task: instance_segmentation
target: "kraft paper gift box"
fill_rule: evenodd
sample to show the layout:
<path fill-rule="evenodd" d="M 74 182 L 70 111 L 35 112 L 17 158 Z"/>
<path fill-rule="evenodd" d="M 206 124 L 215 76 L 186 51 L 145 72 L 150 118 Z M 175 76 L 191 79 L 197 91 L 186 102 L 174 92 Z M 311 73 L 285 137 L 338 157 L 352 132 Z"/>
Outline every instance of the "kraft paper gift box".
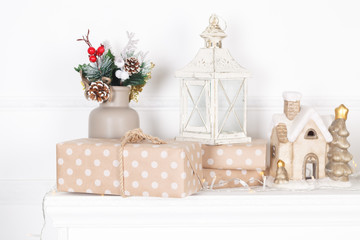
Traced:
<path fill-rule="evenodd" d="M 202 158 L 203 168 L 224 169 L 235 169 L 258 170 L 266 170 L 266 147 L 267 143 L 266 140 L 259 139 L 255 139 L 250 143 L 229 144 L 219 145 L 202 145 L 203 160 Z"/>
<path fill-rule="evenodd" d="M 159 145 L 145 142 L 140 144 L 126 144 L 123 153 L 123 163 L 124 195 L 129 196 L 181 197 L 187 196 L 197 192 L 202 188 L 202 181 L 203 179 L 201 157 L 201 147 L 199 143 L 185 142 L 174 142 Z M 58 191 L 103 194 L 121 195 L 121 173 L 120 158 L 119 154 L 120 150 L 120 140 L 112 139 L 78 139 L 57 144 L 57 185 Z"/>
<path fill-rule="evenodd" d="M 264 171 L 248 170 L 237 170 L 203 169 L 204 178 L 205 180 L 204 184 L 214 189 L 227 188 L 244 187 L 241 182 L 241 181 L 245 182 L 248 186 L 253 186 L 262 185 Z"/>

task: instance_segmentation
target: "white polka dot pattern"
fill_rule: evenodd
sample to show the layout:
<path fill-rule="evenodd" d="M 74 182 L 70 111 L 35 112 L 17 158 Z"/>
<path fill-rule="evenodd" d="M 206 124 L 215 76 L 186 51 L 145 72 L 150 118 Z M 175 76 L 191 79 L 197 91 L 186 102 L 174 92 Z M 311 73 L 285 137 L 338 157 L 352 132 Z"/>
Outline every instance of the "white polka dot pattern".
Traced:
<path fill-rule="evenodd" d="M 168 173 L 166 172 L 162 172 L 161 174 L 161 178 L 166 179 L 168 178 Z"/>
<path fill-rule="evenodd" d="M 98 186 L 102 185 L 101 184 L 101 180 L 97 179 L 95 181 L 95 185 Z"/>
<path fill-rule="evenodd" d="M 104 176 L 107 177 L 111 176 L 110 175 L 110 171 L 109 170 L 105 170 L 104 172 Z"/>
<path fill-rule="evenodd" d="M 64 161 L 62 158 L 59 158 L 58 161 L 58 165 L 63 165 Z"/>
<path fill-rule="evenodd" d="M 121 164 L 120 163 L 118 160 L 114 160 L 113 162 L 113 166 L 116 167 L 117 167 Z"/>
<path fill-rule="evenodd" d="M 237 149 L 236 151 L 236 155 L 241 156 L 243 153 L 242 149 Z"/>
<path fill-rule="evenodd" d="M 141 174 L 142 178 L 147 178 L 148 176 L 148 172 L 147 171 L 143 171 Z"/>
<path fill-rule="evenodd" d="M 76 159 L 76 165 L 79 166 L 82 164 L 82 160 L 80 159 Z"/>
<path fill-rule="evenodd" d="M 262 150 L 258 149 L 256 149 L 255 154 L 256 156 L 260 156 L 262 154 Z"/>
<path fill-rule="evenodd" d="M 83 180 L 81 179 L 77 179 L 76 182 L 77 185 L 80 186 L 83 184 Z"/>
<path fill-rule="evenodd" d="M 116 179 L 113 183 L 114 187 L 117 188 L 120 186 L 120 182 L 117 180 Z"/>
<path fill-rule="evenodd" d="M 110 155 L 110 151 L 107 149 L 106 148 L 103 152 L 103 154 L 106 158 L 107 157 Z"/>
<path fill-rule="evenodd" d="M 129 156 L 127 155 L 129 155 L 127 150 L 124 150 L 123 153 L 123 157 L 125 157 L 125 158 Z"/>
<path fill-rule="evenodd" d="M 152 184 L 151 185 L 153 189 L 157 189 L 159 185 L 157 182 L 152 182 Z"/>
<path fill-rule="evenodd" d="M 158 163 L 155 161 L 154 160 L 151 164 L 152 169 L 153 168 L 157 168 L 158 167 Z"/>
<path fill-rule="evenodd" d="M 166 151 L 162 151 L 161 154 L 161 158 L 166 159 L 168 155 L 168 153 Z"/>
<path fill-rule="evenodd" d="M 72 155 L 72 150 L 73 149 L 69 148 L 66 150 L 66 154 L 68 155 Z"/>
<path fill-rule="evenodd" d="M 85 175 L 88 176 L 92 175 L 91 174 L 91 170 L 90 169 L 86 169 L 85 171 Z"/>
<path fill-rule="evenodd" d="M 58 181 L 59 184 L 62 185 L 64 184 L 64 179 L 63 178 L 59 178 Z"/>
<path fill-rule="evenodd" d="M 91 154 L 91 150 L 90 149 L 86 149 L 84 153 L 85 153 L 86 156 L 90 156 Z"/>
<path fill-rule="evenodd" d="M 177 162 L 171 162 L 171 167 L 172 169 L 176 169 L 178 166 Z"/>
<path fill-rule="evenodd" d="M 172 182 L 174 183 L 171 183 L 171 188 L 176 190 L 178 188 L 178 184 L 176 182 Z"/>
<path fill-rule="evenodd" d="M 266 169 L 266 140 L 255 139 L 250 143 L 242 143 L 222 145 L 202 145 L 203 158 L 202 159 L 203 168 L 224 169 L 244 169 L 253 170 L 257 168 L 264 170 Z"/>
<path fill-rule="evenodd" d="M 200 181 L 195 173 L 199 174 L 199 178 L 202 179 L 202 157 L 203 151 L 199 143 L 177 142 L 161 145 L 145 143 L 137 144 L 127 144 L 123 152 L 123 166 L 120 165 L 119 151 L 120 147 L 119 140 L 113 139 L 106 139 L 99 141 L 99 139 L 81 139 L 81 145 L 79 140 L 69 141 L 57 146 L 57 159 L 58 177 L 57 182 L 59 191 L 67 191 L 82 192 L 100 194 L 120 194 L 120 168 L 124 169 L 123 175 L 124 179 L 125 195 L 132 196 L 185 197 L 190 193 L 195 193 L 199 191 L 201 187 Z"/>
<path fill-rule="evenodd" d="M 233 164 L 233 160 L 230 158 L 229 157 L 226 161 L 227 166 L 228 165 L 232 165 Z"/>
<path fill-rule="evenodd" d="M 147 158 L 148 154 L 148 152 L 147 151 L 143 151 L 142 150 L 141 155 L 143 158 Z"/>
<path fill-rule="evenodd" d="M 245 160 L 245 164 L 248 166 L 251 166 L 253 161 L 251 161 L 253 160 L 249 158 Z"/>
<path fill-rule="evenodd" d="M 139 164 L 138 161 L 134 160 L 133 162 L 132 160 L 132 166 L 133 168 L 137 168 Z"/>
<path fill-rule="evenodd" d="M 132 184 L 133 189 L 134 188 L 138 188 L 139 186 L 139 185 L 138 181 L 133 181 Z"/>

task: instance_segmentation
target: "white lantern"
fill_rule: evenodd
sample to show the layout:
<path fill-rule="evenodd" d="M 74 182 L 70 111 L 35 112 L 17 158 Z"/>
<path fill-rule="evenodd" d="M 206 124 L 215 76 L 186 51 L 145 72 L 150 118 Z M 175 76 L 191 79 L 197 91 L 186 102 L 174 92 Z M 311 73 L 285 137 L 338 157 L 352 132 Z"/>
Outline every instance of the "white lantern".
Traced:
<path fill-rule="evenodd" d="M 246 125 L 246 108 L 247 80 L 250 74 L 247 70 L 239 65 L 231 56 L 227 49 L 222 48 L 222 39 L 226 37 L 225 33 L 219 26 L 219 19 L 215 14 L 210 17 L 210 24 L 201 35 L 205 42 L 205 48 L 201 48 L 195 58 L 184 68 L 176 72 L 176 78 L 180 79 L 181 83 L 181 94 L 180 135 L 176 140 L 198 141 L 207 144 L 224 144 L 233 143 L 250 142 L 251 138 L 247 136 Z"/>

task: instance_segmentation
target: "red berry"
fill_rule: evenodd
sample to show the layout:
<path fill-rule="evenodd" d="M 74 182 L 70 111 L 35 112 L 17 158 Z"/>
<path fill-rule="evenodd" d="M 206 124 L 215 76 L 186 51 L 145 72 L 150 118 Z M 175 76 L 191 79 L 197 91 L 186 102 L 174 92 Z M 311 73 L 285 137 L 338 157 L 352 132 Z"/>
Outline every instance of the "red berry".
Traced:
<path fill-rule="evenodd" d="M 92 55 L 95 54 L 95 48 L 91 47 L 88 48 L 88 53 Z"/>
<path fill-rule="evenodd" d="M 90 62 L 96 62 L 97 59 L 96 56 L 92 55 L 89 57 Z"/>
<path fill-rule="evenodd" d="M 101 45 L 97 50 L 97 55 L 100 56 L 105 52 L 105 49 L 103 45 Z"/>

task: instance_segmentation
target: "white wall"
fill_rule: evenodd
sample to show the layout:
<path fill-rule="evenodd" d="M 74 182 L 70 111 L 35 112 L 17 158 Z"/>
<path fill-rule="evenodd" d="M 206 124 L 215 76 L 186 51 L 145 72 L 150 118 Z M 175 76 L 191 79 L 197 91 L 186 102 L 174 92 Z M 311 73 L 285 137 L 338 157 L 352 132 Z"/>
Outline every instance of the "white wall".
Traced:
<path fill-rule="evenodd" d="M 285 90 L 297 90 L 304 94 L 304 102 L 314 105 L 323 114 L 329 114 L 342 102 L 350 108 L 348 127 L 351 133 L 349 140 L 352 145 L 350 150 L 359 164 L 360 150 L 357 146 L 360 139 L 360 129 L 356 126 L 360 119 L 360 97 L 359 93 L 360 67 L 360 26 L 359 3 L 355 1 L 290 1 L 286 0 L 230 1 L 188 1 L 148 1 L 144 0 L 132 1 L 27 1 L 15 0 L 2 3 L 0 19 L 0 68 L 1 72 L 0 103 L 0 184 L 15 189 L 11 194 L 0 192 L 0 203 L 7 204 L 11 203 L 15 194 L 24 194 L 23 200 L 14 204 L 27 204 L 27 195 L 37 192 L 34 202 L 39 204 L 44 187 L 55 179 L 55 142 L 87 136 L 87 116 L 95 105 L 83 99 L 79 75 L 73 69 L 77 64 L 87 62 L 86 44 L 74 41 L 90 29 L 92 44 L 97 44 L 106 39 L 110 40 L 115 48 L 120 49 L 126 42 L 126 30 L 135 32 L 140 41 L 141 49 L 150 51 L 149 57 L 156 65 L 152 79 L 141 94 L 139 103 L 134 105 L 141 117 L 141 125 L 146 132 L 165 138 L 176 136 L 178 131 L 178 99 L 179 85 L 173 76 L 175 71 L 188 63 L 204 43 L 199 35 L 206 27 L 211 13 L 216 13 L 226 20 L 228 37 L 222 43 L 241 64 L 254 74 L 249 84 L 249 133 L 254 137 L 266 138 L 271 115 L 282 110 L 281 92 Z M 15 239 L 11 232 L 17 232 L 16 239 L 24 239 L 26 233 L 40 231 L 41 212 L 32 211 L 37 224 L 32 221 L 32 227 L 11 225 L 5 218 L 11 213 L 0 209 L 0 239 Z M 1 227 L 7 221 L 6 231 Z"/>

